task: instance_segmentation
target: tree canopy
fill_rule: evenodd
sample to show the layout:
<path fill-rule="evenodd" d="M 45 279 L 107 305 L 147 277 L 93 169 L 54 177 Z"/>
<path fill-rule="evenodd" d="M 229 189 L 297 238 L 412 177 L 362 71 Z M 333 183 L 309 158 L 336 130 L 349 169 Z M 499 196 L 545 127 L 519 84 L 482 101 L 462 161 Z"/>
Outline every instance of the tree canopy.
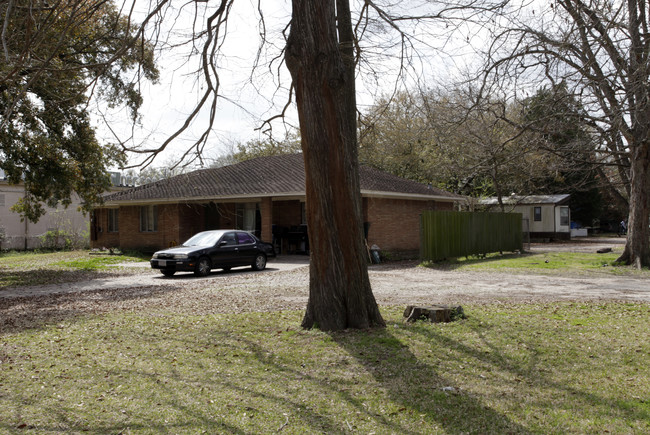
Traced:
<path fill-rule="evenodd" d="M 124 105 L 134 120 L 143 100 L 137 84 L 139 78 L 155 81 L 158 76 L 151 46 L 138 35 L 128 17 L 122 15 L 111 1 L 93 0 L 61 0 L 48 2 L 32 0 L 13 0 L 0 3 L 0 14 L 3 18 L 2 49 L 0 68 L 0 165 L 12 183 L 25 182 L 25 196 L 14 209 L 35 222 L 44 212 L 43 205 L 71 204 L 71 195 L 77 194 L 83 202 L 83 209 L 88 210 L 111 185 L 106 168 L 125 159 L 119 147 L 98 143 L 87 107 L 90 98 L 97 97 L 114 106 Z"/>
<path fill-rule="evenodd" d="M 513 89 L 524 89 L 532 83 L 566 84 L 566 90 L 578 99 L 601 144 L 598 151 L 614 166 L 629 199 L 629 229 L 626 246 L 620 261 L 645 267 L 650 266 L 650 232 L 648 225 L 650 214 L 650 86 L 650 40 L 647 36 L 650 28 L 647 2 L 640 0 L 617 1 L 601 0 L 561 0 L 548 4 L 534 4 L 509 9 L 491 25 L 492 37 L 485 54 L 483 95 L 511 93 Z"/>
<path fill-rule="evenodd" d="M 237 144 L 227 155 L 221 156 L 217 163 L 218 167 L 221 163 L 230 164 L 247 160 L 259 157 L 287 154 L 293 154 L 302 152 L 300 137 L 298 133 L 288 133 L 281 140 L 271 137 L 259 140 L 250 140 L 244 143 Z"/>
<path fill-rule="evenodd" d="M 593 190 L 595 169 L 592 158 L 596 151 L 587 125 L 582 121 L 580 105 L 565 94 L 565 102 L 549 98 L 550 89 L 540 89 L 535 95 L 520 102 L 508 103 L 504 100 L 474 99 L 471 90 L 456 89 L 429 91 L 423 94 L 415 90 L 394 94 L 390 100 L 381 99 L 361 117 L 360 140 L 360 158 L 365 163 L 388 171 L 400 176 L 435 185 L 453 192 L 474 197 L 492 196 L 503 197 L 515 193 L 519 195 L 563 193 L 575 193 L 576 206 L 583 210 L 576 215 L 590 225 L 598 211 L 579 205 L 585 192 Z"/>

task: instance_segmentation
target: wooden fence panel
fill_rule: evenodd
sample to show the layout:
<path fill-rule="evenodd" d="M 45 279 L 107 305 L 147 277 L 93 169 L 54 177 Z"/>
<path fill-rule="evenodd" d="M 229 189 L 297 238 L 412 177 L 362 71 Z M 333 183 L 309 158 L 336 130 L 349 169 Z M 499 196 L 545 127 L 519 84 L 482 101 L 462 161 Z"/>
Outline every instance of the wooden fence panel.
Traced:
<path fill-rule="evenodd" d="M 422 260 L 435 261 L 450 258 L 472 255 L 486 254 L 493 252 L 523 250 L 522 217 L 521 213 L 465 212 L 439 211 L 428 211 L 421 214 L 420 237 L 420 256 Z"/>

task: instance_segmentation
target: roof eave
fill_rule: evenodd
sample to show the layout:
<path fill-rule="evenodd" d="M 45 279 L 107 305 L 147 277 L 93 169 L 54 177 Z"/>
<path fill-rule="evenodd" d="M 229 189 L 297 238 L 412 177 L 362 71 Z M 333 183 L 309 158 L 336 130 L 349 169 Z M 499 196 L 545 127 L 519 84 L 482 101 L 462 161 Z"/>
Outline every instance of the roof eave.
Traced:
<path fill-rule="evenodd" d="M 287 198 L 304 197 L 304 192 L 283 192 L 279 193 L 259 193 L 243 195 L 222 195 L 179 198 L 166 198 L 144 199 L 129 199 L 110 201 L 105 201 L 103 206 L 127 206 L 163 204 L 188 203 L 217 202 L 240 202 L 244 201 L 251 202 L 257 202 L 266 197 L 279 198 Z"/>
<path fill-rule="evenodd" d="M 362 196 L 373 197 L 378 198 L 401 199 L 431 200 L 448 202 L 467 201 L 466 197 L 457 196 L 459 197 L 452 197 L 441 195 L 434 195 L 411 193 L 376 191 L 366 190 L 362 189 L 361 192 Z"/>
<path fill-rule="evenodd" d="M 103 207 L 128 206 L 185 203 L 220 202 L 240 202 L 244 201 L 253 202 L 258 202 L 263 198 L 270 197 L 274 199 L 297 199 L 304 198 L 305 193 L 300 191 L 292 192 L 261 193 L 246 195 L 226 195 L 208 196 L 185 198 L 131 199 L 105 201 Z M 451 197 L 440 195 L 431 195 L 412 193 L 391 192 L 366 190 L 361 190 L 362 196 L 378 198 L 403 199 L 426 200 L 432 200 L 446 202 L 451 202 L 466 201 L 465 197 Z"/>

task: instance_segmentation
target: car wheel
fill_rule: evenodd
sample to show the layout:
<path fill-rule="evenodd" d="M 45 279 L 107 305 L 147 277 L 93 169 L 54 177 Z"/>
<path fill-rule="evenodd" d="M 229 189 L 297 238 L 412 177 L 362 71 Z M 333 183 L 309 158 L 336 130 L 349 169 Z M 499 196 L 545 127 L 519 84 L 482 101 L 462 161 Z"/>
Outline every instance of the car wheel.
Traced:
<path fill-rule="evenodd" d="M 161 270 L 162 274 L 167 277 L 172 277 L 175 273 L 177 271 L 171 270 Z"/>
<path fill-rule="evenodd" d="M 257 271 L 261 271 L 261 270 L 265 269 L 267 260 L 265 255 L 260 253 L 256 256 L 254 261 L 252 265 L 252 268 Z"/>
<path fill-rule="evenodd" d="M 195 268 L 194 274 L 197 276 L 206 276 L 210 273 L 211 267 L 211 263 L 209 258 L 205 257 L 201 257 L 198 261 Z"/>

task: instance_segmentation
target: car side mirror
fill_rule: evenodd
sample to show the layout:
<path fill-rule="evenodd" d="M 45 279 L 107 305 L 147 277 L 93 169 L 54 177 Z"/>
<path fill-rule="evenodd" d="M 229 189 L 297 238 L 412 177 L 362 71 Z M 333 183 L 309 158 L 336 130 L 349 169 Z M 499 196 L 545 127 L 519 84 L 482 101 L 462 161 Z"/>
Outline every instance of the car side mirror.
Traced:
<path fill-rule="evenodd" d="M 225 246 L 229 243 L 227 241 L 223 240 L 219 242 L 218 245 L 219 247 L 224 246 Z"/>

